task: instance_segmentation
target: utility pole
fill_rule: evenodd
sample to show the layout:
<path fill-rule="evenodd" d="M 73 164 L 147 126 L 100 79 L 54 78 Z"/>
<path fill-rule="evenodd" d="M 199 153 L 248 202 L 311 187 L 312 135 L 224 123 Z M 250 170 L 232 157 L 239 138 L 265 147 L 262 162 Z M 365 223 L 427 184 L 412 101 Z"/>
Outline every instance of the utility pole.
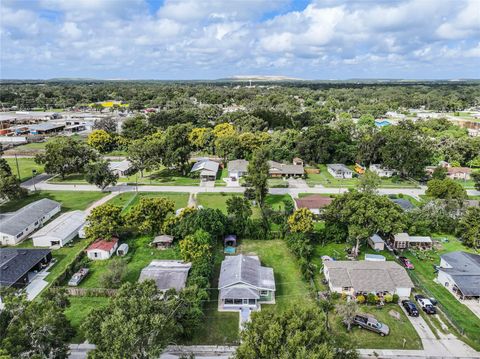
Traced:
<path fill-rule="evenodd" d="M 17 175 L 19 180 L 21 180 L 20 174 L 18 161 L 17 154 L 15 154 L 15 158 L 17 170 Z"/>

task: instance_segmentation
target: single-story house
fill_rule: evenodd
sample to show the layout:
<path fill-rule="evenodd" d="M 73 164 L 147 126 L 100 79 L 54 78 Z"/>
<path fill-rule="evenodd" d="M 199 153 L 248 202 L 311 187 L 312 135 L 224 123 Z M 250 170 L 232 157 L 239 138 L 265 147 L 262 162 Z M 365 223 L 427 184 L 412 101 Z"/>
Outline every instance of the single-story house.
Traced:
<path fill-rule="evenodd" d="M 261 303 L 266 303 L 271 304 L 275 303 L 275 283 L 273 269 L 268 267 L 262 267 L 258 256 L 239 255 L 227 257 L 222 261 L 219 280 L 219 311 L 242 311 L 242 309 L 255 310 L 259 309 Z"/>
<path fill-rule="evenodd" d="M 203 181 L 215 181 L 219 167 L 219 163 L 211 160 L 206 159 L 204 160 L 200 160 L 194 164 L 191 170 L 191 172 L 199 172 L 200 174 L 200 179 Z"/>
<path fill-rule="evenodd" d="M 447 168 L 447 174 L 446 174 L 448 178 L 456 180 L 469 180 L 471 177 L 472 169 L 467 167 L 451 167 Z"/>
<path fill-rule="evenodd" d="M 233 180 L 237 180 L 242 177 L 246 175 L 248 171 L 248 161 L 243 159 L 238 159 L 236 160 L 232 160 L 227 163 L 228 177 Z"/>
<path fill-rule="evenodd" d="M 108 241 L 104 239 L 98 239 L 94 242 L 86 249 L 87 257 L 92 260 L 105 260 L 110 258 L 115 252 L 118 246 L 119 239 L 114 237 Z"/>
<path fill-rule="evenodd" d="M 370 170 L 371 171 L 375 173 L 380 177 L 388 177 L 386 178 L 392 177 L 395 173 L 395 171 L 384 166 L 380 164 L 371 164 L 369 168 Z"/>
<path fill-rule="evenodd" d="M 22 288 L 29 284 L 29 273 L 40 270 L 41 269 L 48 265 L 52 258 L 51 249 L 37 249 L 15 248 L 0 248 L 0 287 L 5 287 Z"/>
<path fill-rule="evenodd" d="M 113 161 L 109 162 L 109 168 L 112 172 L 120 177 L 127 177 L 133 172 L 134 168 L 133 164 L 128 160 L 124 160 L 122 161 Z"/>
<path fill-rule="evenodd" d="M 156 236 L 152 242 L 151 241 L 152 246 L 158 249 L 163 250 L 168 248 L 171 247 L 172 243 L 173 243 L 174 237 L 169 235 L 158 235 L 160 236 Z"/>
<path fill-rule="evenodd" d="M 480 298 L 480 255 L 476 254 L 459 251 L 445 254 L 440 256 L 441 259 L 437 277 L 438 282 L 456 294 L 462 299 L 467 299 Z"/>
<path fill-rule="evenodd" d="M 411 236 L 406 233 L 398 233 L 393 236 L 392 243 L 393 248 L 398 249 L 404 249 L 412 247 L 432 248 L 433 244 L 431 237 L 427 236 Z"/>
<path fill-rule="evenodd" d="M 349 179 L 353 177 L 353 171 L 349 168 L 343 164 L 327 164 L 327 169 L 330 174 L 335 178 L 340 179 Z"/>
<path fill-rule="evenodd" d="M 182 290 L 185 286 L 189 270 L 191 267 L 191 263 L 186 263 L 182 261 L 174 260 L 153 260 L 148 266 L 142 269 L 139 279 L 140 283 L 146 280 L 154 280 L 159 291 L 165 291 L 173 288 L 177 291 Z"/>
<path fill-rule="evenodd" d="M 304 169 L 303 165 L 293 164 L 286 164 L 274 161 L 268 161 L 269 167 L 269 175 L 272 177 L 302 177 L 304 174 Z"/>
<path fill-rule="evenodd" d="M 353 295 L 373 293 L 378 295 L 391 294 L 396 294 L 402 297 L 409 297 L 412 289 L 414 285 L 405 269 L 393 261 L 323 261 L 323 272 L 328 283 L 329 287 L 332 292 L 342 293 L 353 296 Z"/>
<path fill-rule="evenodd" d="M 31 233 L 38 228 L 39 228 L 61 210 L 61 203 L 45 198 L 29 204 L 14 212 L 0 214 L 0 245 L 16 245 L 24 239 Z"/>
<path fill-rule="evenodd" d="M 55 246 L 62 247 L 76 237 L 80 229 L 85 223 L 86 216 L 85 212 L 79 210 L 63 213 L 62 215 L 52 221 L 32 235 L 33 245 L 37 247 L 51 247 Z"/>
<path fill-rule="evenodd" d="M 295 198 L 294 200 L 296 209 L 305 208 L 309 209 L 313 213 L 318 215 L 323 209 L 332 203 L 333 198 L 319 195 L 310 195 L 300 198 Z"/>
<path fill-rule="evenodd" d="M 385 244 L 385 243 L 381 237 L 377 234 L 373 234 L 368 240 L 368 244 L 372 247 L 371 248 L 377 251 L 381 251 L 384 250 Z"/>
<path fill-rule="evenodd" d="M 401 207 L 404 211 L 409 211 L 415 208 L 415 207 L 411 202 L 406 199 L 402 198 L 396 198 L 392 199 L 389 199 L 394 203 L 395 203 Z"/>

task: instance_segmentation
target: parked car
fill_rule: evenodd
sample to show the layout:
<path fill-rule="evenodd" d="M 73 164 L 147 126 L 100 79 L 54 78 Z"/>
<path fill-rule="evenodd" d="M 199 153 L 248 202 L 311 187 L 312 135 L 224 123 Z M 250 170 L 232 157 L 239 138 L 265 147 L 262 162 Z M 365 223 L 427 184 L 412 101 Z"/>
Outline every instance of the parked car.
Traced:
<path fill-rule="evenodd" d="M 403 306 L 409 315 L 413 317 L 417 317 L 420 315 L 416 306 L 412 301 L 408 300 L 403 300 L 402 303 Z"/>
<path fill-rule="evenodd" d="M 86 277 L 89 271 L 89 269 L 87 268 L 81 268 L 79 271 L 74 274 L 68 283 L 69 286 L 78 286 L 82 280 Z"/>
<path fill-rule="evenodd" d="M 436 309 L 433 305 L 431 301 L 427 298 L 426 298 L 422 295 L 415 295 L 415 299 L 419 304 L 423 311 L 427 314 L 436 314 Z"/>
<path fill-rule="evenodd" d="M 433 306 L 435 306 L 439 303 L 438 302 L 434 297 L 430 297 L 429 299 Z"/>
<path fill-rule="evenodd" d="M 389 334 L 389 327 L 386 325 L 382 323 L 377 321 L 376 318 L 371 315 L 365 314 L 356 314 L 354 318 L 354 324 L 358 325 L 361 329 L 362 328 L 381 334 L 379 335 L 384 336 Z"/>
<path fill-rule="evenodd" d="M 399 259 L 401 262 L 405 267 L 406 268 L 410 270 L 413 270 L 414 268 L 413 264 L 410 262 L 408 258 L 401 256 L 403 257 L 399 257 Z"/>

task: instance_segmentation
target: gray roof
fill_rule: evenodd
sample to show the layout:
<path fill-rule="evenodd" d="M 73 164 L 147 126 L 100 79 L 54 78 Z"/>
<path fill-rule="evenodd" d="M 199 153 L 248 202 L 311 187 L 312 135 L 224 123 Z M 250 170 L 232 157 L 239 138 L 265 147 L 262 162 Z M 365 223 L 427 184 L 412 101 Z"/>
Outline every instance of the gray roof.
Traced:
<path fill-rule="evenodd" d="M 269 172 L 270 174 L 299 175 L 303 175 L 304 173 L 304 167 L 301 165 L 285 164 L 273 161 L 268 161 L 268 163 L 270 167 Z"/>
<path fill-rule="evenodd" d="M 329 168 L 336 172 L 353 172 L 352 170 L 343 164 L 327 164 L 327 168 Z"/>
<path fill-rule="evenodd" d="M 64 128 L 66 126 L 62 124 L 48 123 L 39 123 L 41 124 L 37 124 L 29 126 L 28 125 L 29 130 L 34 131 L 46 131 L 56 129 Z"/>
<path fill-rule="evenodd" d="M 169 235 L 158 235 L 160 236 L 156 236 L 152 242 L 153 244 L 160 243 L 172 243 L 174 239 L 174 237 Z"/>
<path fill-rule="evenodd" d="M 15 236 L 17 235 L 30 225 L 39 220 L 44 216 L 56 208 L 61 206 L 59 202 L 58 202 L 45 198 L 29 204 L 20 209 L 15 212 L 0 214 L 0 233 L 4 233 Z"/>
<path fill-rule="evenodd" d="M 62 239 L 68 237 L 74 232 L 78 232 L 85 223 L 86 216 L 85 212 L 79 210 L 68 212 L 63 214 L 42 228 L 32 235 L 32 238 L 38 237 L 45 236 L 53 237 Z"/>
<path fill-rule="evenodd" d="M 384 243 L 383 239 L 377 234 L 375 234 L 371 236 L 370 239 L 373 243 Z"/>
<path fill-rule="evenodd" d="M 194 164 L 191 170 L 191 172 L 195 172 L 200 171 L 202 175 L 209 174 L 215 175 L 218 171 L 219 167 L 219 163 L 214 161 L 208 160 L 200 160 Z"/>
<path fill-rule="evenodd" d="M 191 263 L 186 263 L 176 260 L 153 260 L 148 266 L 142 269 L 139 280 L 141 282 L 148 280 L 154 280 L 158 289 L 164 291 L 174 288 L 178 291 L 184 289 L 189 270 L 191 267 Z"/>
<path fill-rule="evenodd" d="M 109 169 L 112 170 L 125 171 L 129 170 L 132 166 L 132 163 L 128 160 L 125 160 L 121 161 L 113 161 L 109 162 Z"/>
<path fill-rule="evenodd" d="M 390 199 L 390 200 L 398 205 L 404 210 L 406 211 L 415 208 L 415 206 L 409 201 L 405 199 L 399 198 L 397 199 Z"/>
<path fill-rule="evenodd" d="M 397 288 L 413 288 L 414 285 L 405 269 L 395 262 L 391 261 L 327 261 L 323 264 L 328 270 L 331 283 L 333 287 L 352 287 L 355 291 L 368 292 L 372 292 L 387 291 L 392 292 Z"/>
<path fill-rule="evenodd" d="M 227 257 L 222 261 L 219 282 L 219 288 L 223 288 L 242 283 L 248 285 L 261 289 L 270 290 L 275 290 L 275 282 L 272 268 L 264 267 L 261 266 L 259 258 L 256 256 L 248 256 L 241 254 L 240 255 Z"/>
<path fill-rule="evenodd" d="M 249 163 L 247 160 L 241 159 L 236 159 L 238 160 L 233 160 L 228 162 L 227 167 L 228 171 L 239 172 L 247 172 Z"/>
<path fill-rule="evenodd" d="M 0 286 L 4 286 L 8 287 L 15 283 L 35 266 L 52 251 L 49 249 L 34 249 L 12 248 L 0 248 Z"/>
<path fill-rule="evenodd" d="M 220 297 L 221 299 L 230 298 L 253 299 L 257 299 L 261 298 L 257 291 L 253 290 L 252 288 L 235 286 L 236 287 L 226 288 L 221 290 L 220 293 Z"/>
<path fill-rule="evenodd" d="M 439 270 L 449 274 L 454 280 L 457 286 L 465 296 L 480 296 L 480 255 L 459 251 L 441 255 L 441 258 L 449 264 L 453 268 L 440 268 Z"/>
<path fill-rule="evenodd" d="M 394 235 L 394 239 L 395 243 L 397 241 L 413 243 L 432 243 L 432 241 L 431 237 L 425 236 L 411 236 L 407 233 L 398 233 Z"/>

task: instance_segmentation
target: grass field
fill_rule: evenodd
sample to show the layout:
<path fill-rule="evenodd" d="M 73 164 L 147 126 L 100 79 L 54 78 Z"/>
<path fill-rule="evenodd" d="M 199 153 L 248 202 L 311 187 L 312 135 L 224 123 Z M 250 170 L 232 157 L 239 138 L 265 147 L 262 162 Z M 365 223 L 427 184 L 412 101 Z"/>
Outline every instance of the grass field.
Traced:
<path fill-rule="evenodd" d="M 189 194 L 187 193 L 161 192 L 129 192 L 125 193 L 122 193 L 118 195 L 111 199 L 108 203 L 124 207 L 124 211 L 128 211 L 131 207 L 140 201 L 140 199 L 145 197 L 147 198 L 162 197 L 167 198 L 171 200 L 175 203 L 175 210 L 177 209 L 186 207 L 188 203 Z"/>
<path fill-rule="evenodd" d="M 69 320 L 75 331 L 75 336 L 71 339 L 71 343 L 77 344 L 85 341 L 84 333 L 80 330 L 80 326 L 90 312 L 94 308 L 98 308 L 107 305 L 109 299 L 105 297 L 69 297 L 70 302 L 70 306 L 66 309 L 65 314 L 68 320 Z"/>
<path fill-rule="evenodd" d="M 179 259 L 180 257 L 178 252 L 175 248 L 164 250 L 158 250 L 149 246 L 149 245 L 153 238 L 150 236 L 140 236 L 142 237 L 131 238 L 121 242 L 129 245 L 129 253 L 123 258 L 127 263 L 127 271 L 125 279 L 125 282 L 135 282 L 138 280 L 141 270 L 149 264 L 153 259 Z M 102 261 L 92 261 L 89 263 L 90 273 L 80 285 L 80 287 L 87 288 L 101 288 L 105 287 L 101 283 L 101 277 L 106 268 L 111 261 L 109 260 Z"/>
<path fill-rule="evenodd" d="M 29 194 L 26 198 L 8 202 L 0 206 L 0 212 L 8 212 L 17 210 L 30 203 L 44 198 L 48 198 L 60 202 L 62 205 L 62 212 L 77 210 L 84 210 L 95 202 L 108 194 L 108 193 L 92 191 L 39 191 Z"/>
<path fill-rule="evenodd" d="M 39 174 L 44 172 L 44 166 L 36 164 L 33 158 L 5 158 L 10 167 L 12 171 L 12 173 L 18 177 L 18 173 L 20 173 L 20 181 L 23 182 L 33 177 L 32 170 L 36 170 L 38 175 Z M 17 161 L 18 163 L 18 169 L 17 166 Z"/>

